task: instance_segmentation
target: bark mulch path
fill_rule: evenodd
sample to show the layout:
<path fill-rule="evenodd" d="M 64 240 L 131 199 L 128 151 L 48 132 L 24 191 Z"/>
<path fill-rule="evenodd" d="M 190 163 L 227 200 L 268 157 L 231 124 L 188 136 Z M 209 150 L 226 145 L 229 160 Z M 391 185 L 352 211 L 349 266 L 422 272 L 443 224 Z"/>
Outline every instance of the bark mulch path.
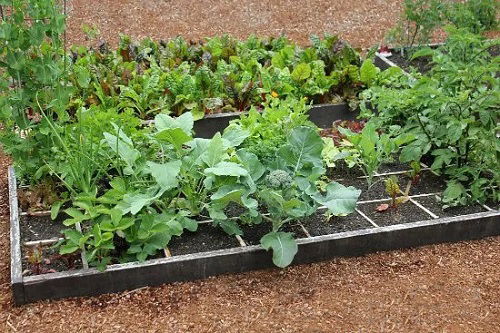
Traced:
<path fill-rule="evenodd" d="M 8 203 L 6 174 L 7 158 L 0 156 L 0 277 L 0 332 L 9 332 L 180 332 L 349 332 L 353 331 L 374 332 L 378 331 L 459 332 L 497 332 L 500 322 L 500 237 L 471 242 L 432 246 L 410 250 L 379 253 L 357 258 L 339 259 L 323 263 L 291 267 L 284 270 L 274 269 L 217 277 L 202 281 L 179 283 L 104 296 L 38 303 L 17 307 L 12 306 L 9 279 Z"/>
<path fill-rule="evenodd" d="M 101 39 L 109 41 L 113 46 L 117 44 L 119 33 L 130 35 L 138 39 L 149 37 L 156 39 L 166 39 L 180 35 L 187 38 L 196 40 L 207 36 L 220 35 L 227 33 L 243 39 L 252 33 L 261 36 L 275 36 L 283 34 L 302 44 L 308 43 L 308 35 L 325 33 L 338 34 L 357 47 L 369 47 L 382 40 L 384 34 L 394 23 L 395 18 L 399 17 L 401 0 L 338 0 L 334 1 L 316 0 L 297 1 L 293 0 L 275 0 L 271 1 L 251 0 L 208 0 L 202 1 L 177 0 L 68 0 L 69 22 L 69 43 L 85 44 L 85 35 L 80 31 L 83 24 L 94 25 L 101 31 Z"/>

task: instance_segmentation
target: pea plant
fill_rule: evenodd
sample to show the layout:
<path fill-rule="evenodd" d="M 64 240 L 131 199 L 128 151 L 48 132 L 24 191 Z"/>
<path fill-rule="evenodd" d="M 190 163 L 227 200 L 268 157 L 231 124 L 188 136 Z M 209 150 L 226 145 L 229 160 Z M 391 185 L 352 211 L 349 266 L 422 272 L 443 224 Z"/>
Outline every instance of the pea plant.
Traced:
<path fill-rule="evenodd" d="M 49 110 L 48 117 L 63 121 L 68 118 L 65 107 L 69 99 L 71 88 L 64 82 L 67 62 L 64 53 L 63 36 L 65 18 L 56 0 L 14 0 L 0 2 L 5 14 L 0 22 L 0 66 L 2 70 L 0 76 L 0 120 L 4 125 L 0 130 L 0 140 L 6 152 L 14 157 L 14 162 L 21 177 L 25 178 L 36 173 L 43 164 L 42 157 L 50 155 L 51 140 L 50 126 L 41 116 L 38 104 Z"/>

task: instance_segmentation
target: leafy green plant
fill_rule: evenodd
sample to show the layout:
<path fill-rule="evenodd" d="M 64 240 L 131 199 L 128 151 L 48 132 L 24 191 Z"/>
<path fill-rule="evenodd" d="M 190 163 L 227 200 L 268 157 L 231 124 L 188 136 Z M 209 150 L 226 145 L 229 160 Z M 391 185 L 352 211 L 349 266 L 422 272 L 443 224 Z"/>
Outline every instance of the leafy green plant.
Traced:
<path fill-rule="evenodd" d="M 498 40 L 486 40 L 463 29 L 447 27 L 449 35 L 447 43 L 441 49 L 420 51 L 413 56 L 431 55 L 434 65 L 428 76 L 419 77 L 408 84 L 400 85 L 388 84 L 375 87 L 363 95 L 372 106 L 384 111 L 377 115 L 371 114 L 382 127 L 394 125 L 401 126 L 403 131 L 416 139 L 402 149 L 400 157 L 401 162 L 419 161 L 423 155 L 432 156 L 433 162 L 431 166 L 434 171 L 446 176 L 449 182 L 442 199 L 447 206 L 465 204 L 473 200 L 485 201 L 487 197 L 498 201 L 498 149 L 496 134 L 498 130 L 498 88 L 499 80 L 496 75 L 499 64 L 491 56 L 488 51 L 492 46 L 498 45 Z"/>
<path fill-rule="evenodd" d="M 396 26 L 387 34 L 386 38 L 389 43 L 394 43 L 396 47 L 400 47 L 401 53 L 415 51 L 415 47 L 430 43 L 434 33 L 448 24 L 453 24 L 456 28 L 463 29 L 473 33 L 480 33 L 484 31 L 495 29 L 498 25 L 497 19 L 498 7 L 498 3 L 493 0 L 440 1 L 436 0 L 405 0 L 402 14 Z M 403 47 L 409 47 L 408 51 Z"/>
<path fill-rule="evenodd" d="M 292 131 L 287 140 L 286 144 L 279 148 L 275 161 L 269 165 L 278 169 L 271 169 L 269 173 L 258 186 L 257 198 L 265 207 L 269 215 L 261 215 L 261 218 L 271 223 L 272 231 L 261 238 L 261 243 L 264 248 L 273 250 L 273 262 L 280 267 L 284 267 L 290 264 L 297 250 L 297 246 L 291 233 L 280 231 L 281 227 L 287 222 L 308 216 L 316 212 L 319 205 L 326 206 L 328 213 L 336 216 L 349 214 L 353 211 L 360 192 L 352 187 L 345 187 L 339 183 L 333 182 L 327 185 L 325 193 L 321 193 L 315 184 L 325 172 L 322 162 L 322 139 L 311 127 L 299 126 Z"/>
<path fill-rule="evenodd" d="M 402 192 L 400 188 L 398 179 L 396 175 L 392 175 L 384 181 L 386 193 L 391 197 L 391 201 L 390 206 L 392 208 L 397 208 L 399 205 L 408 201 L 408 196 L 411 185 L 411 180 L 408 184 L 404 192 Z M 401 197 L 400 194 L 404 194 Z"/>
<path fill-rule="evenodd" d="M 343 146 L 347 148 L 348 156 L 344 157 L 348 160 L 352 160 L 354 164 L 358 165 L 366 177 L 369 185 L 371 185 L 375 174 L 382 163 L 388 162 L 392 160 L 393 156 L 399 149 L 399 147 L 413 140 L 413 136 L 404 133 L 398 134 L 398 127 L 393 128 L 387 133 L 379 133 L 375 121 L 370 121 L 364 127 L 361 132 L 355 133 L 348 129 L 339 128 L 340 133 L 346 136 L 347 140 L 344 139 Z"/>
<path fill-rule="evenodd" d="M 64 80 L 67 63 L 63 50 L 64 17 L 57 2 L 53 0 L 46 1 L 36 0 L 15 0 L 1 3 L 5 10 L 5 14 L 0 23 L 0 66 L 2 70 L 0 76 L 0 120 L 4 125 L 0 130 L 0 140 L 6 152 L 14 157 L 14 163 L 20 177 L 28 180 L 40 167 L 44 156 L 50 155 L 49 150 L 51 139 L 47 122 L 41 120 L 38 103 L 46 109 L 50 106 L 51 111 L 49 116 L 63 121 L 68 118 L 65 108 L 71 89 L 66 85 Z"/>
<path fill-rule="evenodd" d="M 458 28 L 464 28 L 473 33 L 479 33 L 483 31 L 495 29 L 498 25 L 497 19 L 498 7 L 498 2 L 491 0 L 468 0 L 464 2 L 453 2 L 449 4 L 446 10 L 445 15 L 448 21 Z"/>
<path fill-rule="evenodd" d="M 445 5 L 444 1 L 436 0 L 405 0 L 403 4 L 403 11 L 397 25 L 388 33 L 387 38 L 390 43 L 394 43 L 400 47 L 401 53 L 405 51 L 403 47 L 411 47 L 429 43 L 433 32 L 442 25 L 443 14 Z"/>
<path fill-rule="evenodd" d="M 255 154 L 261 161 L 265 162 L 274 159 L 277 151 L 286 141 L 292 130 L 298 126 L 305 125 L 312 125 L 308 120 L 307 113 L 309 108 L 306 104 L 305 100 L 298 100 L 291 98 L 283 100 L 276 98 L 271 98 L 260 113 L 255 107 L 249 111 L 248 115 L 242 115 L 240 119 L 233 121 L 245 130 L 249 132 L 248 138 L 244 141 L 242 146 L 250 152 Z"/>

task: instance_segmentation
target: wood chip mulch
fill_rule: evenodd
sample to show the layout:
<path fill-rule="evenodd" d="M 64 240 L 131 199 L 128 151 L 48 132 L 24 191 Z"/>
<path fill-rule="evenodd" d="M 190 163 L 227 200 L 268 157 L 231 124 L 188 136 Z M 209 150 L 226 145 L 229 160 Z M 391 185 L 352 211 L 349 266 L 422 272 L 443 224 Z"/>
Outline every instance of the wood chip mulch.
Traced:
<path fill-rule="evenodd" d="M 325 33 L 338 34 L 355 46 L 367 48 L 381 41 L 384 34 L 394 24 L 394 20 L 399 16 L 401 0 L 337 0 L 333 1 L 319 0 L 274 0 L 270 1 L 254 0 L 208 0 L 202 1 L 177 0 L 68 0 L 69 28 L 69 43 L 86 44 L 85 36 L 81 31 L 82 24 L 93 25 L 99 28 L 101 34 L 100 38 L 116 46 L 119 33 L 130 35 L 138 39 L 149 37 L 156 39 L 166 39 L 180 35 L 186 38 L 196 40 L 208 36 L 230 34 L 243 39 L 252 33 L 261 36 L 277 36 L 283 33 L 299 43 L 306 44 L 310 34 L 321 34 Z"/>
<path fill-rule="evenodd" d="M 9 279 L 9 246 L 8 201 L 6 171 L 9 160 L 1 154 L 0 159 L 0 302 L 0 332 L 351 332 L 355 331 L 370 332 L 384 331 L 403 332 L 498 332 L 500 324 L 500 237 L 471 242 L 432 246 L 417 249 L 379 253 L 357 258 L 339 259 L 323 263 L 216 277 L 203 281 L 180 283 L 110 295 L 39 303 L 16 307 L 12 306 Z M 70 0 L 69 39 L 71 43 L 86 43 L 80 28 L 83 23 L 95 23 L 101 31 L 101 38 L 117 43 L 117 33 L 126 33 L 138 38 L 149 36 L 160 39 L 180 35 L 193 39 L 226 33 L 241 37 L 254 33 L 263 36 L 285 33 L 294 40 L 306 44 L 309 33 L 338 33 L 357 47 L 368 47 L 380 40 L 398 14 L 401 1 L 371 0 L 244 1 L 132 0 Z"/>

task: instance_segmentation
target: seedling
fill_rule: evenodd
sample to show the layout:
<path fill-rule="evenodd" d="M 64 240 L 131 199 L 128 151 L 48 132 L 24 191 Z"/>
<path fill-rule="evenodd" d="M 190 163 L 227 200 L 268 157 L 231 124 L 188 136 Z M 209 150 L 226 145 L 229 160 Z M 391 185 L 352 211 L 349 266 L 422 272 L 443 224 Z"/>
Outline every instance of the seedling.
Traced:
<path fill-rule="evenodd" d="M 43 257 L 43 249 L 41 245 L 37 245 L 29 250 L 26 257 L 29 267 L 25 273 L 30 273 L 34 275 L 46 274 L 55 272 L 56 271 L 45 266 L 50 264 L 50 260 Z"/>
<path fill-rule="evenodd" d="M 412 161 L 410 164 L 411 169 L 412 170 L 408 171 L 408 176 L 409 176 L 411 180 L 411 184 L 413 185 L 417 184 L 420 180 L 421 165 L 420 164 L 418 161 Z"/>
<path fill-rule="evenodd" d="M 392 175 L 384 181 L 385 185 L 385 192 L 389 195 L 391 199 L 390 204 L 381 204 L 375 209 L 380 212 L 386 211 L 390 208 L 395 209 L 401 204 L 406 203 L 409 199 L 409 191 L 411 187 L 412 181 L 410 180 L 407 185 L 403 193 L 400 188 L 398 179 L 396 175 Z M 402 193 L 404 195 L 399 195 Z"/>

